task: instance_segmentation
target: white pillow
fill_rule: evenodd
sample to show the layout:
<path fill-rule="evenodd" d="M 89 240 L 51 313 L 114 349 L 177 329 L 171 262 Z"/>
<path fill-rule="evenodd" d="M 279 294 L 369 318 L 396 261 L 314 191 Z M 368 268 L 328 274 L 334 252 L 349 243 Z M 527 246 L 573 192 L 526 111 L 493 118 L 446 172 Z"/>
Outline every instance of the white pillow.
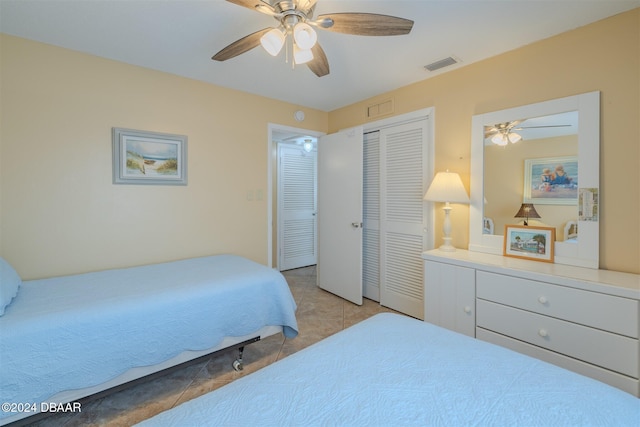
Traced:
<path fill-rule="evenodd" d="M 5 308 L 9 305 L 13 298 L 17 295 L 19 287 L 22 282 L 20 277 L 10 264 L 0 257 L 0 316 L 4 315 Z"/>

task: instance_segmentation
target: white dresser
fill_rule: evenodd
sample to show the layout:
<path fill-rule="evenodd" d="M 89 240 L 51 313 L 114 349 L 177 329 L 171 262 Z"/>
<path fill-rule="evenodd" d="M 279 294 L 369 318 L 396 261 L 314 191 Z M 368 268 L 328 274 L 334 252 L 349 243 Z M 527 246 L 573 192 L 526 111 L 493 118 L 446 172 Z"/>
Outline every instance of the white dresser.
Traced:
<path fill-rule="evenodd" d="M 425 321 L 518 351 L 599 380 L 640 396 L 640 344 L 639 340 L 640 318 L 640 275 L 523 260 L 463 250 L 448 252 L 433 250 L 424 253 Z"/>

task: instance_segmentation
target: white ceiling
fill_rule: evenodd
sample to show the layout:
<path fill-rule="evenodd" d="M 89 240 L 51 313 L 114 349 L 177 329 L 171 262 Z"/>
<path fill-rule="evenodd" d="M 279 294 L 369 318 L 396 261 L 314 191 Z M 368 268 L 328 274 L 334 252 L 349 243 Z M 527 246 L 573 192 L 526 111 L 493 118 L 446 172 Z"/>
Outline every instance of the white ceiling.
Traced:
<path fill-rule="evenodd" d="M 212 61 L 211 56 L 227 45 L 248 34 L 277 24 L 272 17 L 220 0 L 0 0 L 0 32 L 51 44 L 293 103 L 300 106 L 328 111 L 428 78 L 639 6 L 639 0 L 319 0 L 315 14 L 335 12 L 365 12 L 391 15 L 415 20 L 414 28 L 408 36 L 366 37 L 319 31 L 319 40 L 330 62 L 331 74 L 318 79 L 306 66 L 293 67 L 285 62 L 284 51 L 276 58 L 270 56 L 260 47 L 225 62 Z M 453 55 L 463 62 L 435 72 L 425 71 L 424 65 Z"/>

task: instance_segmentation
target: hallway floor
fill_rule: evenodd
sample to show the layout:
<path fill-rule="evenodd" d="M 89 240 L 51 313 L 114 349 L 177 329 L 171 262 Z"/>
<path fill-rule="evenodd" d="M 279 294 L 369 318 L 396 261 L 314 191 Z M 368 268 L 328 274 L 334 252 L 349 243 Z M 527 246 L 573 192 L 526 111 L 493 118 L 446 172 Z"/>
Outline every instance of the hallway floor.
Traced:
<path fill-rule="evenodd" d="M 380 312 L 394 312 L 373 301 L 365 299 L 361 307 L 316 287 L 316 267 L 312 266 L 283 272 L 298 306 L 297 313 L 299 335 L 293 339 L 287 339 L 279 333 L 245 347 L 243 372 L 235 372 L 231 366 L 237 355 L 236 350 L 225 351 L 199 362 L 189 365 L 148 381 L 141 381 L 128 388 L 82 404 L 82 412 L 75 414 L 57 414 L 31 424 L 38 427 L 65 426 L 129 426 L 224 385 L 251 373 L 367 318 Z"/>

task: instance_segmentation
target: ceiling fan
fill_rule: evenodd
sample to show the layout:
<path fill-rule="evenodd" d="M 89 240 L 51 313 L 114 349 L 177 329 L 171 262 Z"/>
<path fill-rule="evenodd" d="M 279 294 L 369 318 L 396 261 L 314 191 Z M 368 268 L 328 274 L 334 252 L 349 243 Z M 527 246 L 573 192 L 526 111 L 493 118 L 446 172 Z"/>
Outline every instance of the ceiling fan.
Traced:
<path fill-rule="evenodd" d="M 527 119 L 523 120 L 518 120 L 501 123 L 490 126 L 485 126 L 484 137 L 491 140 L 494 144 L 503 146 L 509 143 L 515 143 L 522 140 L 522 136 L 514 131 L 517 131 L 525 129 L 544 128 L 569 127 L 571 124 L 532 126 L 518 126 Z"/>
<path fill-rule="evenodd" d="M 293 53 L 293 65 L 306 64 L 319 77 L 329 74 L 329 65 L 326 55 L 317 41 L 317 35 L 314 28 L 346 34 L 372 36 L 407 35 L 412 29 L 413 21 L 406 19 L 386 15 L 367 13 L 337 13 L 320 15 L 314 18 L 314 14 L 317 0 L 226 0 L 231 3 L 251 9 L 274 17 L 278 22 L 277 26 L 263 29 L 246 36 L 232 43 L 214 55 L 213 60 L 226 61 L 261 45 L 272 55 L 277 56 L 288 39 Z"/>

